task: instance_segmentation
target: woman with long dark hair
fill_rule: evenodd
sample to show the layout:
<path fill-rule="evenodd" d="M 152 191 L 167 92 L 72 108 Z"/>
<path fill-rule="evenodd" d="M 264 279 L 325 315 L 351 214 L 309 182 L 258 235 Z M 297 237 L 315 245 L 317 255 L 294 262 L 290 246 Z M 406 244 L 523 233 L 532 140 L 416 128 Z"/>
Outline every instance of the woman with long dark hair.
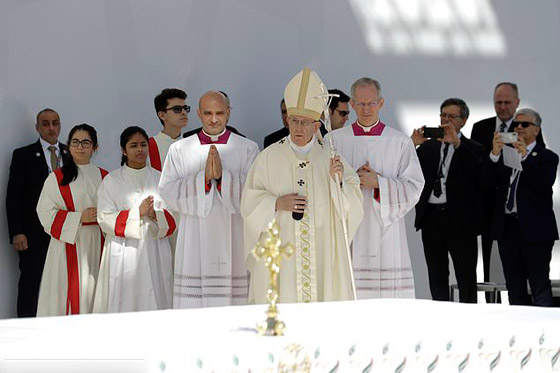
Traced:
<path fill-rule="evenodd" d="M 157 191 L 160 175 L 158 171 L 146 165 L 148 153 L 148 136 L 142 128 L 134 126 L 125 129 L 121 135 L 122 167 L 110 173 L 103 182 L 98 192 L 98 222 L 107 236 L 95 298 L 94 312 L 124 312 L 172 308 L 171 292 L 172 276 L 171 250 L 168 237 L 175 231 L 175 222 L 172 216 L 165 208 Z"/>
<path fill-rule="evenodd" d="M 72 127 L 67 142 L 70 155 L 62 167 L 51 173 L 45 182 L 37 207 L 38 216 L 45 230 L 51 237 L 41 283 L 39 297 L 37 316 L 50 316 L 85 313 L 92 313 L 94 291 L 97 279 L 103 242 L 103 235 L 97 223 L 97 190 L 107 172 L 90 163 L 92 157 L 98 146 L 96 129 L 85 123 Z"/>

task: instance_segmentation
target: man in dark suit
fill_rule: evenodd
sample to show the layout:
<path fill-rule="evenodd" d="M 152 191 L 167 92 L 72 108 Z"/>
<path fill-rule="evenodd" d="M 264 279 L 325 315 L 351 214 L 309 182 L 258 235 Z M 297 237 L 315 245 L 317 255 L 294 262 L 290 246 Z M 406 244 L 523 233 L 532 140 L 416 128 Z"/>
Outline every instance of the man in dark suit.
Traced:
<path fill-rule="evenodd" d="M 10 241 L 18 252 L 20 273 L 18 288 L 17 313 L 19 317 L 34 317 L 36 313 L 40 283 L 50 237 L 45 233 L 36 213 L 36 206 L 45 180 L 52 170 L 60 167 L 67 151 L 65 146 L 58 142 L 60 131 L 60 117 L 54 110 L 46 108 L 37 114 L 36 129 L 40 136 L 39 141 L 24 147 L 16 149 L 13 153 L 8 184 L 6 206 L 9 229 Z"/>
<path fill-rule="evenodd" d="M 508 291 L 510 305 L 524 305 L 553 306 L 553 301 L 549 273 L 553 244 L 558 238 L 557 224 L 553 210 L 552 189 L 556 176 L 559 159 L 557 155 L 537 142 L 537 136 L 540 131 L 542 121 L 540 115 L 532 109 L 520 109 L 516 113 L 512 124 L 520 139 L 512 145 L 521 157 L 522 172 L 505 166 L 502 153 L 513 149 L 504 149 L 504 144 L 498 133 L 494 136 L 492 152 L 484 164 L 482 181 L 497 189 L 497 194 L 492 222 L 492 238 L 497 240 Z M 527 280 L 531 289 L 532 302 L 527 290 Z"/>
<path fill-rule="evenodd" d="M 459 288 L 460 302 L 477 303 L 476 284 L 477 236 L 480 232 L 480 211 L 478 197 L 478 184 L 480 168 L 484 153 L 483 146 L 466 138 L 460 131 L 465 124 L 469 115 L 469 110 L 463 99 L 451 98 L 446 100 L 441 104 L 440 111 L 441 126 L 444 138 L 427 140 L 424 136 L 424 128 L 413 131 L 412 139 L 415 145 L 420 145 L 417 150 L 425 181 L 424 188 L 416 208 L 415 228 L 422 231 L 422 238 L 429 277 L 430 290 L 434 300 L 449 301 L 449 273 L 448 252 L 451 256 Z"/>
<path fill-rule="evenodd" d="M 478 142 L 484 146 L 486 154 L 490 153 L 493 146 L 492 144 L 495 132 L 513 132 L 514 128 L 511 125 L 515 113 L 519 105 L 520 101 L 518 87 L 515 83 L 509 82 L 500 82 L 495 86 L 493 98 L 496 116 L 484 119 L 474 124 L 471 133 L 471 139 Z M 491 223 L 496 197 L 496 192 L 494 188 L 482 190 L 483 224 L 481 238 L 483 266 L 484 272 L 484 282 L 490 281 L 490 266 L 491 252 L 493 241 L 491 237 Z M 536 140 L 544 147 L 544 141 L 540 132 Z"/>
<path fill-rule="evenodd" d="M 283 128 L 272 133 L 268 135 L 264 138 L 264 148 L 265 148 L 287 136 L 289 134 L 287 118 L 287 111 L 284 99 L 282 99 L 280 104 L 282 119 L 284 127 Z"/>

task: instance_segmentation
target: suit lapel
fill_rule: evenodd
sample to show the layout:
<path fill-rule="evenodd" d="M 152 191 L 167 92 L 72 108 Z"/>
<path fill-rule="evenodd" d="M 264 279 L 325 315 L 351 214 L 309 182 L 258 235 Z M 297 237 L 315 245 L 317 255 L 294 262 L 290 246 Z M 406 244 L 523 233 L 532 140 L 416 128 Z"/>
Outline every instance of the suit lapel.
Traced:
<path fill-rule="evenodd" d="M 34 152 L 33 157 L 35 161 L 36 167 L 41 173 L 42 178 L 45 180 L 49 173 L 49 171 L 48 167 L 46 163 L 46 159 L 44 153 L 40 140 L 36 140 L 38 141 L 35 143 L 33 148 Z"/>

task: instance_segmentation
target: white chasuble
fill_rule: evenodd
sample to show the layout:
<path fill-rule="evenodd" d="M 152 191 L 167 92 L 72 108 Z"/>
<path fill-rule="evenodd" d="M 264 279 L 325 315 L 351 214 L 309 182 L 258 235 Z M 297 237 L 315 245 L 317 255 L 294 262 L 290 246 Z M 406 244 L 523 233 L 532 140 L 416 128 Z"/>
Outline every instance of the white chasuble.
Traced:
<path fill-rule="evenodd" d="M 214 142 L 200 133 L 178 141 L 171 146 L 164 166 L 159 188 L 162 197 L 170 208 L 180 214 L 175 260 L 173 299 L 173 308 L 194 308 L 214 306 L 243 305 L 247 303 L 248 275 L 243 259 L 243 225 L 239 209 L 242 191 L 248 171 L 259 150 L 255 142 L 227 131 Z M 211 145 L 215 145 L 218 151 L 222 167 L 221 181 L 213 180 L 209 186 L 205 182 L 205 168 L 209 150 Z"/>
<path fill-rule="evenodd" d="M 329 149 L 315 141 L 305 160 L 299 159 L 290 146 L 288 140 L 285 139 L 266 148 L 256 159 L 248 175 L 242 199 L 242 214 L 244 218 L 245 242 L 245 260 L 250 273 L 249 303 L 267 303 L 266 295 L 269 284 L 269 274 L 263 261 L 257 261 L 250 252 L 276 213 L 282 244 L 291 243 L 296 249 L 291 258 L 283 258 L 279 277 L 280 303 L 346 300 L 353 299 L 351 268 L 348 251 L 345 242 L 341 219 L 346 219 L 350 242 L 363 216 L 362 203 L 362 194 L 359 188 L 359 180 L 356 174 L 343 159 L 344 169 L 342 187 L 334 182 L 329 173 Z M 307 207 L 302 220 L 297 221 L 292 218 L 292 213 L 288 211 L 275 211 L 276 198 L 291 193 L 307 196 Z M 343 205 L 340 212 L 336 204 L 337 188 L 341 191 Z"/>
<path fill-rule="evenodd" d="M 157 189 L 160 173 L 156 170 L 148 166 L 141 169 L 132 169 L 125 165 L 109 174 L 100 186 L 98 194 L 98 220 L 101 227 L 107 235 L 94 302 L 94 312 L 123 312 L 165 309 L 172 307 L 171 290 L 171 252 L 168 238 L 175 230 L 176 224 L 174 219 L 159 196 Z M 153 196 L 156 219 L 140 215 L 140 205 L 147 196 Z"/>
<path fill-rule="evenodd" d="M 103 236 L 97 223 L 80 223 L 82 212 L 88 208 L 97 207 L 97 190 L 107 172 L 93 165 L 78 165 L 78 177 L 65 187 L 60 185 L 63 175 L 60 169 L 50 174 L 44 184 L 37 206 L 37 214 L 46 232 L 51 236 L 40 287 L 37 316 L 55 316 L 69 314 L 92 313 L 94 291 L 98 277 L 100 258 L 103 245 Z"/>
<path fill-rule="evenodd" d="M 422 171 L 411 139 L 402 133 L 380 122 L 371 130 L 373 134 L 365 135 L 356 124 L 339 129 L 331 133 L 337 150 L 351 165 L 354 170 L 368 162 L 370 167 L 378 173 L 379 187 L 377 191 L 370 189 L 362 189 L 363 195 L 364 219 L 356 234 L 353 244 L 353 265 L 358 299 L 379 298 L 414 298 L 414 281 L 407 241 L 404 217 L 418 202 L 424 183 Z"/>

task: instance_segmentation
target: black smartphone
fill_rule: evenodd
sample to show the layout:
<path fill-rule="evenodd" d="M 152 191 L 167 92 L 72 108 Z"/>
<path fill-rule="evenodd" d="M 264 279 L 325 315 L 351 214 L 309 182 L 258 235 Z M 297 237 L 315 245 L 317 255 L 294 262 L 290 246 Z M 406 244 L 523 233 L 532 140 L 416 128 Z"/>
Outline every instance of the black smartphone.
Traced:
<path fill-rule="evenodd" d="M 423 137 L 426 138 L 443 138 L 444 136 L 444 129 L 440 127 L 424 127 L 423 132 Z"/>

